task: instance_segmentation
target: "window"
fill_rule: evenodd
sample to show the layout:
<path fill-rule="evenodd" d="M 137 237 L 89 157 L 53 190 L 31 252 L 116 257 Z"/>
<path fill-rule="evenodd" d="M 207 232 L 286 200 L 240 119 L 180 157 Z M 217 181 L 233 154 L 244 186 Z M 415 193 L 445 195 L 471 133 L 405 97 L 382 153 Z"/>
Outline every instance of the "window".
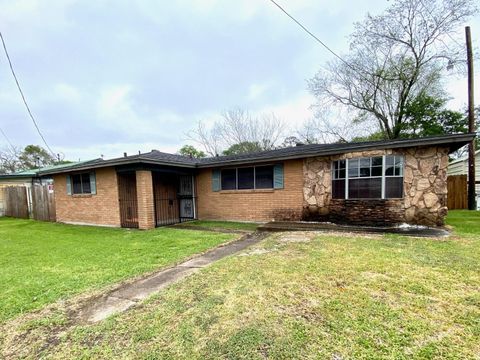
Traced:
<path fill-rule="evenodd" d="M 73 192 L 73 194 L 91 194 L 92 192 L 90 178 L 90 174 L 88 173 L 83 173 L 81 174 L 76 174 L 71 176 L 71 180 Z"/>
<path fill-rule="evenodd" d="M 403 158 L 400 156 L 386 156 L 385 181 L 385 194 L 386 198 L 399 198 L 403 196 Z"/>
<path fill-rule="evenodd" d="M 345 198 L 345 193 L 346 161 L 344 160 L 340 160 L 333 163 L 332 186 L 332 197 L 341 199 Z"/>
<path fill-rule="evenodd" d="M 238 189 L 254 189 L 255 178 L 254 174 L 254 170 L 253 166 L 248 168 L 239 168 L 237 169 L 238 179 Z"/>
<path fill-rule="evenodd" d="M 255 188 L 258 189 L 270 189 L 274 187 L 273 185 L 273 181 L 274 175 L 273 166 L 257 166 L 259 167 L 255 167 Z"/>
<path fill-rule="evenodd" d="M 231 190 L 262 189 L 272 189 L 274 184 L 274 173 L 273 166 L 257 166 L 253 167 L 249 167 L 229 169 L 221 169 L 221 190 Z"/>
<path fill-rule="evenodd" d="M 403 196 L 403 157 L 397 155 L 393 156 L 385 156 L 339 160 L 333 162 L 332 169 L 332 197 L 335 199 L 366 199 L 373 198 L 377 199 L 400 198 Z"/>
<path fill-rule="evenodd" d="M 237 188 L 236 179 L 236 169 L 223 169 L 221 173 L 221 186 L 222 190 L 233 190 Z"/>

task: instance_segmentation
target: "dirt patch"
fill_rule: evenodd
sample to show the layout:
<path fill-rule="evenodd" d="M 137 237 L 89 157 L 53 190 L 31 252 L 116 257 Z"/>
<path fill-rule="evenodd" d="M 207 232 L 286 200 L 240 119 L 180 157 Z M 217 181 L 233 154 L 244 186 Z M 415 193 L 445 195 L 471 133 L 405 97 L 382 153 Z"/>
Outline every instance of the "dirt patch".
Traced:
<path fill-rule="evenodd" d="M 301 242 L 309 242 L 311 241 L 317 236 L 322 233 L 308 231 L 300 231 L 296 232 L 289 232 L 281 233 L 281 234 L 277 236 L 277 240 L 281 243 L 288 243 L 292 242 L 296 243 Z"/>
<path fill-rule="evenodd" d="M 242 253 L 237 256 L 248 256 L 263 255 L 275 251 L 275 249 L 271 249 L 257 248 L 258 249 L 253 249 L 247 252 Z"/>

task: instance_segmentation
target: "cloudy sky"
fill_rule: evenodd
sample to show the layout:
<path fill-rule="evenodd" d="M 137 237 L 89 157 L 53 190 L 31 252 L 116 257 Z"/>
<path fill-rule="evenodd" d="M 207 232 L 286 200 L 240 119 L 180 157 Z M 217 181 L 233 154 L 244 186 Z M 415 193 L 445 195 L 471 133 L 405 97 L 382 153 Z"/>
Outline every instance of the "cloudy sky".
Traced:
<path fill-rule="evenodd" d="M 306 82 L 331 56 L 267 0 L 124 1 L 120 0 L 0 0 L 0 29 L 5 39 L 15 69 L 30 106 L 51 148 L 72 160 L 95 158 L 103 154 L 106 158 L 155 149 L 174 152 L 187 142 L 185 134 L 200 120 L 212 122 L 223 109 L 241 107 L 256 113 L 273 111 L 294 128 L 312 116 L 309 107 L 314 101 L 306 88 Z M 387 0 L 335 0 L 277 0 L 338 53 L 345 53 L 348 49 L 347 35 L 353 31 L 353 22 L 362 20 L 367 12 L 378 13 L 389 4 Z M 4 56 L 0 52 L 0 126 L 13 144 L 23 146 L 30 143 L 42 144 L 25 110 Z M 458 78 L 450 81 L 448 87 L 453 98 L 449 106 L 459 109 L 466 104 L 466 79 Z M 470 22 L 474 39 L 480 37 L 480 15 Z M 480 103 L 480 78 L 476 75 L 476 104 Z M 6 147 L 6 140 L 0 137 L 0 147 Z"/>

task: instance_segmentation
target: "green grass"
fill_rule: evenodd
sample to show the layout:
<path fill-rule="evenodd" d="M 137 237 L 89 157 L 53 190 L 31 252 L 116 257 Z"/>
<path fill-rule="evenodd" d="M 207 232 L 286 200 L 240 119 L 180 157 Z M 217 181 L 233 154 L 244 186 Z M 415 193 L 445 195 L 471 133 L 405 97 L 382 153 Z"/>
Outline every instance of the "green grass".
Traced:
<path fill-rule="evenodd" d="M 181 224 L 181 226 L 198 226 L 210 229 L 215 229 L 236 230 L 255 231 L 259 224 L 257 223 L 240 222 L 226 221 L 202 220 L 192 221 L 186 222 Z"/>
<path fill-rule="evenodd" d="M 469 235 L 480 236 L 480 211 L 457 210 L 449 211 L 447 218 L 447 224 L 453 227 L 455 231 L 455 233 L 463 235 Z"/>
<path fill-rule="evenodd" d="M 61 330 L 61 335 L 46 348 L 42 347 L 47 334 L 62 321 L 62 314 L 55 314 L 30 326 L 30 332 L 13 327 L 4 331 L 18 331 L 17 346 L 32 358 L 113 358 L 162 359 L 293 359 L 297 358 L 336 359 L 479 359 L 480 353 L 480 213 L 451 211 L 447 222 L 455 228 L 455 235 L 446 239 L 411 238 L 392 235 L 385 236 L 335 235 L 328 234 L 314 235 L 304 233 L 305 242 L 298 241 L 301 234 L 275 234 L 241 254 L 223 259 L 154 296 L 138 307 L 94 325 L 77 325 Z"/>
<path fill-rule="evenodd" d="M 234 238 L 230 235 L 207 232 L 166 228 L 144 231 L 68 225 L 2 218 L 0 222 L 0 323 L 21 313 L 40 308 L 61 298 L 66 298 L 84 291 L 94 289 L 172 264 L 195 253 L 200 252 Z"/>

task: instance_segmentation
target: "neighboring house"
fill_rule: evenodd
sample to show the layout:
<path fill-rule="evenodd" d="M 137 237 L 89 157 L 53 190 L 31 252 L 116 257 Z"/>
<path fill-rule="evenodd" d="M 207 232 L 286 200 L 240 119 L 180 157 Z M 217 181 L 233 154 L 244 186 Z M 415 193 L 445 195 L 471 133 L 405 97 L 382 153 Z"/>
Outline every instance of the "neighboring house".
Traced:
<path fill-rule="evenodd" d="M 43 185 L 53 185 L 53 178 L 48 175 L 39 175 L 39 171 L 55 170 L 74 165 L 80 165 L 78 164 L 88 163 L 88 160 L 83 162 L 80 162 L 58 165 L 47 166 L 40 169 L 33 169 L 21 171 L 9 174 L 4 174 L 0 175 L 0 216 L 4 216 L 5 212 L 5 197 L 3 189 L 9 186 L 25 186 L 27 190 L 27 197 L 29 213 L 31 214 L 32 208 L 32 202 L 31 187 L 36 184 Z"/>
<path fill-rule="evenodd" d="M 52 176 L 54 180 L 57 217 L 59 222 L 114 226 L 148 228 L 193 219 L 239 220 L 245 221 L 298 220 L 313 220 L 370 225 L 381 225 L 402 223 L 442 225 L 447 212 L 446 203 L 448 154 L 471 141 L 476 134 L 458 134 L 426 138 L 322 145 L 314 144 L 248 154 L 197 159 L 164 153 L 154 150 L 148 153 L 109 160 L 99 160 L 58 169 L 40 171 L 41 175 Z"/>
<path fill-rule="evenodd" d="M 449 163 L 447 173 L 449 176 L 454 175 L 468 175 L 468 155 L 453 161 Z M 475 184 L 477 200 L 477 207 L 480 207 L 480 150 L 475 151 Z"/>

